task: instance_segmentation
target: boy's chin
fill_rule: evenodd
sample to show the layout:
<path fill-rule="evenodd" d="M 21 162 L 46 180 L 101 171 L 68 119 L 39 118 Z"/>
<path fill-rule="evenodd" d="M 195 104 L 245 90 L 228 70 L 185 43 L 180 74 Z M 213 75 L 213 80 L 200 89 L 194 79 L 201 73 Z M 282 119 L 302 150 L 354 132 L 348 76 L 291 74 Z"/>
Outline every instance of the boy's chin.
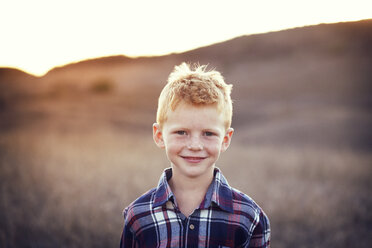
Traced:
<path fill-rule="evenodd" d="M 210 172 L 211 173 L 213 174 L 214 169 L 214 165 L 206 167 L 204 166 L 198 166 L 198 163 L 188 163 L 185 165 L 180 166 L 174 165 L 172 165 L 172 166 L 174 173 L 178 174 L 182 174 L 185 177 L 192 178 L 194 179 L 203 176 L 209 177 Z"/>

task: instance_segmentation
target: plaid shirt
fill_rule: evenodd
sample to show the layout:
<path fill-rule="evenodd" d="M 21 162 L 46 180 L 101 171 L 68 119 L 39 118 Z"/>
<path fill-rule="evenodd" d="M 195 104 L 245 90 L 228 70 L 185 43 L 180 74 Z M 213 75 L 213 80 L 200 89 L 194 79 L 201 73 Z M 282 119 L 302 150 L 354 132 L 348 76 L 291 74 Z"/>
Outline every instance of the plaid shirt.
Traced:
<path fill-rule="evenodd" d="M 124 211 L 124 227 L 120 244 L 120 248 L 129 247 L 243 247 L 270 247 L 270 226 L 268 218 L 260 207 L 248 196 L 229 186 L 225 178 L 220 171 L 216 167 L 214 179 L 207 191 L 205 198 L 200 205 L 189 217 L 185 217 L 178 208 L 175 198 L 167 181 L 172 177 L 172 170 L 169 168 L 164 171 L 157 187 L 149 191 L 131 204 Z"/>

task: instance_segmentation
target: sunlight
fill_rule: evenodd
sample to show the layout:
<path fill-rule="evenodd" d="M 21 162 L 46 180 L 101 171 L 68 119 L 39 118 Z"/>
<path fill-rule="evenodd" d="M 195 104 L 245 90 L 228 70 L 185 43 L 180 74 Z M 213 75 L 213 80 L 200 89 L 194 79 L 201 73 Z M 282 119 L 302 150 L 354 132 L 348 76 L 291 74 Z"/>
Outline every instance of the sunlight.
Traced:
<path fill-rule="evenodd" d="M 372 17 L 370 1 L 305 1 L 232 1 L 228 3 L 221 1 L 140 1 L 133 2 L 113 1 L 106 1 L 103 5 L 102 1 L 66 1 L 56 2 L 39 0 L 35 1 L 8 1 L 0 2 L 0 19 L 2 34 L 0 50 L 0 67 L 16 67 L 36 75 L 42 75 L 53 67 L 85 59 L 120 54 L 130 56 L 163 55 L 174 52 L 181 52 L 243 35 L 273 31 L 313 24 L 367 19 Z"/>

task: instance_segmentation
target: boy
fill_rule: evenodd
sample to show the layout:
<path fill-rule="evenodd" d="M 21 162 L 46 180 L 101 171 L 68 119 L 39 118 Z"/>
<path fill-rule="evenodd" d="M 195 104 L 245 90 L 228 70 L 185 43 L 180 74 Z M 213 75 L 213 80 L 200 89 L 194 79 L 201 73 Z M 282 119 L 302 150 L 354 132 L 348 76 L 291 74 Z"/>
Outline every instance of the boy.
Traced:
<path fill-rule="evenodd" d="M 171 168 L 166 169 L 161 177 L 157 187 L 149 191 L 129 205 L 124 211 L 124 227 L 121 240 L 121 247 L 270 247 L 270 226 L 268 218 L 262 210 L 251 198 L 237 190 L 230 187 L 219 169 L 215 167 L 215 163 L 218 159 L 220 154 L 228 148 L 234 131 L 230 126 L 232 117 L 232 102 L 230 96 L 232 85 L 227 85 L 218 71 L 206 71 L 206 66 L 197 66 L 193 68 L 184 63 L 175 68 L 168 78 L 168 82 L 160 94 L 157 113 L 157 122 L 153 126 L 153 138 L 157 146 L 164 149 L 171 164 Z"/>

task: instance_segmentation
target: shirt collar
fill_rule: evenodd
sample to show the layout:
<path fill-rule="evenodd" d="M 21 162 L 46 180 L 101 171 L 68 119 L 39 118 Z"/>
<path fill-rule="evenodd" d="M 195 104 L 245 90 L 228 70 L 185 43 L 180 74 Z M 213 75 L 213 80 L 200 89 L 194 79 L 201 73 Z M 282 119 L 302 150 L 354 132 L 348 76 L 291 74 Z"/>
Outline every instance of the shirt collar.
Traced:
<path fill-rule="evenodd" d="M 211 206 L 212 202 L 221 208 L 221 209 L 233 213 L 232 191 L 226 179 L 218 168 L 215 168 L 214 175 L 214 179 L 208 189 L 204 200 L 200 205 L 200 209 L 205 209 Z M 174 197 L 168 182 L 172 175 L 172 169 L 167 167 L 164 171 L 159 181 L 155 194 L 153 204 L 153 208 L 164 205 L 170 200 Z"/>
<path fill-rule="evenodd" d="M 168 183 L 168 181 L 172 176 L 172 169 L 170 168 L 166 168 L 168 169 L 165 169 L 160 178 L 155 193 L 153 204 L 153 208 L 164 205 L 167 202 L 173 198 L 173 193 Z"/>

